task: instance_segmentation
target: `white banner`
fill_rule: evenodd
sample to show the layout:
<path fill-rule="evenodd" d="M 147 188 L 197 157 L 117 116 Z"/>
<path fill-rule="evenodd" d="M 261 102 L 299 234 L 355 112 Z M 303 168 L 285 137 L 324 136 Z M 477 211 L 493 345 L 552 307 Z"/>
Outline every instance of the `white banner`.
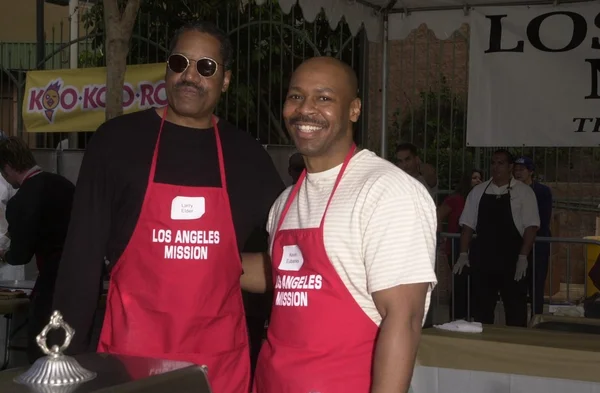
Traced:
<path fill-rule="evenodd" d="M 566 146 L 577 147 L 600 146 L 600 2 L 571 4 L 567 6 L 503 7 L 474 9 L 470 16 L 470 63 L 467 144 L 471 146 L 530 146 L 550 147 Z"/>

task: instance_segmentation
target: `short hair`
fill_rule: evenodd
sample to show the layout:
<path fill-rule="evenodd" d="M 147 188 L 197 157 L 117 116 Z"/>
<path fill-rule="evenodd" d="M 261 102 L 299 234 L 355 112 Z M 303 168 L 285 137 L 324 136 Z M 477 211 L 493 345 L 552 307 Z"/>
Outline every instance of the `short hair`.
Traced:
<path fill-rule="evenodd" d="M 455 192 L 466 198 L 472 188 L 471 185 L 472 178 L 474 173 L 479 173 L 483 181 L 483 172 L 478 169 L 473 169 L 469 172 L 465 172 L 462 177 L 455 190 Z"/>
<path fill-rule="evenodd" d="M 410 151 L 410 153 L 414 156 L 418 156 L 418 151 L 416 145 L 407 142 L 405 143 L 401 143 L 397 146 L 396 150 L 396 154 L 401 151 Z"/>
<path fill-rule="evenodd" d="M 506 149 L 499 149 L 495 151 L 494 151 L 493 155 L 502 154 L 505 156 L 509 164 L 513 164 L 514 162 L 514 158 L 512 154 Z"/>
<path fill-rule="evenodd" d="M 4 170 L 5 166 L 9 166 L 17 172 L 23 172 L 28 170 L 37 165 L 37 164 L 32 152 L 27 145 L 22 139 L 12 136 L 0 141 L 0 169 Z"/>
<path fill-rule="evenodd" d="M 176 46 L 181 35 L 186 32 L 193 31 L 207 34 L 217 39 L 220 43 L 220 52 L 225 70 L 230 70 L 233 62 L 233 45 L 228 35 L 222 30 L 214 24 L 210 22 L 200 21 L 201 22 L 188 23 L 179 28 L 174 34 L 171 40 L 169 48 L 169 54 L 172 54 Z"/>

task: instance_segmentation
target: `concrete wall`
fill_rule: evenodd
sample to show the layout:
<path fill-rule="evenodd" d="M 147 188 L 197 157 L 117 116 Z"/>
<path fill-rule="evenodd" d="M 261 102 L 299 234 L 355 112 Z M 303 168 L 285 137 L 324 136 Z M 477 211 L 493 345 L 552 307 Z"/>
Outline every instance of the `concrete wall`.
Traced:
<path fill-rule="evenodd" d="M 2 0 L 2 12 L 0 12 L 0 42 L 9 43 L 32 43 L 36 42 L 36 0 L 20 0 L 16 1 L 6 0 Z M 45 3 L 44 12 L 44 24 L 45 38 L 47 42 L 68 42 L 70 29 L 69 12 L 69 6 L 60 6 L 53 4 Z M 88 8 L 83 0 L 80 5 L 82 11 Z M 83 24 L 80 24 L 80 34 L 85 35 Z"/>

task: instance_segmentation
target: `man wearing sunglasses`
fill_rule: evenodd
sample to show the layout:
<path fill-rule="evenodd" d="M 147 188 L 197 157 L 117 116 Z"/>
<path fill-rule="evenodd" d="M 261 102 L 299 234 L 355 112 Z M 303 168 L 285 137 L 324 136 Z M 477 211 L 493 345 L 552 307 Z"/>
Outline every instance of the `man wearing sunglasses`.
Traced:
<path fill-rule="evenodd" d="M 101 125 L 88 147 L 80 171 L 70 227 L 58 279 L 54 305 L 77 332 L 71 344 L 74 353 L 97 348 L 88 346 L 101 284 L 103 260 L 109 261 L 110 281 L 103 325 L 97 351 L 155 358 L 187 361 L 208 366 L 210 380 L 215 393 L 248 392 L 250 373 L 248 342 L 241 290 L 265 289 L 264 273 L 255 283 L 242 269 L 246 260 L 263 260 L 264 254 L 241 253 L 250 242 L 255 251 L 257 239 L 262 239 L 262 250 L 266 250 L 266 234 L 264 227 L 270 207 L 283 188 L 283 184 L 268 154 L 253 137 L 213 114 L 220 96 L 229 87 L 233 49 L 227 36 L 210 23 L 201 23 L 181 28 L 173 38 L 165 76 L 168 105 L 118 117 Z"/>

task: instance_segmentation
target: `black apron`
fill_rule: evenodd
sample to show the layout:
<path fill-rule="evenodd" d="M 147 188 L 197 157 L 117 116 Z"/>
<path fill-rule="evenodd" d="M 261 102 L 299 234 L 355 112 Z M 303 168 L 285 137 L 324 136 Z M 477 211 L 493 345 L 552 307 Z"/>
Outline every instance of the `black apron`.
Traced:
<path fill-rule="evenodd" d="M 473 316 L 476 321 L 486 324 L 494 324 L 494 314 L 499 292 L 502 299 L 506 316 L 506 325 L 511 326 L 527 326 L 527 280 L 523 279 L 518 282 L 514 280 L 516 265 L 522 244 L 522 236 L 515 226 L 512 214 L 511 201 L 510 182 L 506 194 L 501 195 L 486 194 L 490 182 L 484 191 L 479 203 L 476 230 L 477 237 L 472 242 L 470 253 L 470 259 L 473 289 Z"/>

